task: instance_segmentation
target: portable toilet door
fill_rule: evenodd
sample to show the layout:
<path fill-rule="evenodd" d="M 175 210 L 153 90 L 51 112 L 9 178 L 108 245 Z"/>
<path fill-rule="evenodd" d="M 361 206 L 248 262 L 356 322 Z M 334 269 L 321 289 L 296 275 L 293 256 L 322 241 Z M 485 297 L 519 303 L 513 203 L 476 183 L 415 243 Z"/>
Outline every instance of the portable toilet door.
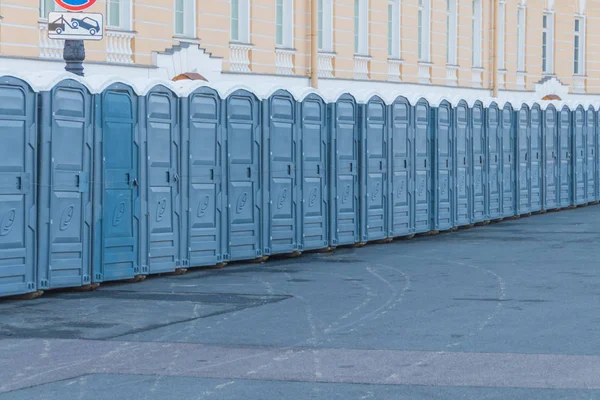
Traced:
<path fill-rule="evenodd" d="M 14 77 L 0 77 L 0 159 L 0 297 L 35 292 L 37 288 L 36 281 L 36 258 L 37 240 L 36 236 L 37 194 L 37 170 L 37 97 L 28 84 Z"/>
<path fill-rule="evenodd" d="M 555 210 L 558 206 L 558 132 L 557 111 L 553 105 L 549 105 L 544 112 L 543 138 L 544 156 L 543 206 L 544 211 Z"/>
<path fill-rule="evenodd" d="M 181 143 L 179 124 L 179 100 L 172 91 L 161 85 L 157 85 L 148 92 L 141 101 L 142 151 L 142 185 L 143 189 L 142 200 L 142 231 L 141 250 L 143 263 L 142 272 L 152 274 L 170 272 L 183 267 L 180 260 L 181 210 L 181 173 L 180 169 Z"/>
<path fill-rule="evenodd" d="M 600 202 L 600 109 L 595 113 L 596 119 L 596 135 L 595 158 L 595 170 L 596 196 L 596 202 Z"/>
<path fill-rule="evenodd" d="M 517 113 L 517 133 L 516 137 L 517 141 L 518 156 L 517 187 L 517 215 L 530 214 L 530 205 L 531 187 L 530 183 L 531 149 L 531 132 L 529 107 L 524 103 Z"/>
<path fill-rule="evenodd" d="M 327 107 L 324 101 L 315 94 L 310 94 L 301 102 L 297 103 L 301 160 L 302 164 L 301 173 L 301 212 L 300 245 L 303 250 L 312 250 L 325 248 L 329 247 L 328 224 L 329 199 L 328 194 L 327 176 L 329 167 L 328 158 L 328 140 Z"/>
<path fill-rule="evenodd" d="M 596 202 L 596 190 L 597 190 L 595 169 L 596 163 L 596 148 L 597 146 L 595 113 L 593 108 L 591 105 L 586 112 L 585 136 L 586 140 L 586 202 L 588 203 L 592 203 Z"/>
<path fill-rule="evenodd" d="M 492 220 L 501 219 L 503 214 L 502 205 L 502 163 L 501 165 L 502 148 L 501 141 L 502 137 L 500 129 L 500 112 L 496 103 L 492 103 L 486 111 L 487 117 L 486 125 L 487 139 L 487 151 L 488 185 L 487 183 L 488 202 L 487 219 Z"/>
<path fill-rule="evenodd" d="M 39 243 L 38 268 L 38 289 L 87 286 L 91 283 L 92 195 L 91 179 L 93 147 L 92 96 L 86 87 L 73 80 L 63 80 L 55 85 L 50 91 L 42 93 L 39 181 L 40 185 L 38 237 Z"/>
<path fill-rule="evenodd" d="M 529 178 L 530 182 L 529 186 L 530 190 L 530 207 L 529 212 L 538 212 L 542 210 L 543 202 L 542 196 L 543 172 L 543 152 L 542 113 L 540 106 L 534 103 L 530 111 L 530 142 L 528 160 L 530 173 Z"/>
<path fill-rule="evenodd" d="M 586 161 L 587 161 L 586 150 L 587 141 L 585 136 L 586 132 L 586 113 L 584 108 L 580 104 L 571 115 L 573 119 L 572 150 L 573 148 L 572 163 L 572 169 L 573 173 L 572 182 L 572 189 L 573 205 L 583 205 L 587 203 L 587 193 L 586 186 L 587 180 L 586 176 L 587 172 Z"/>
<path fill-rule="evenodd" d="M 515 142 L 515 131 L 516 125 L 513 121 L 515 116 L 511 104 L 506 104 L 502 110 L 501 127 L 502 159 L 502 203 L 503 217 L 507 218 L 515 216 L 516 188 L 516 179 L 515 175 L 516 171 Z"/>
<path fill-rule="evenodd" d="M 434 173 L 433 193 L 434 211 L 434 231 L 446 231 L 452 229 L 454 225 L 453 207 L 455 203 L 454 200 L 453 178 L 454 154 L 453 155 L 454 143 L 453 136 L 454 134 L 452 112 L 451 106 L 447 101 L 443 101 L 436 107 L 432 109 L 432 113 L 434 124 Z"/>
<path fill-rule="evenodd" d="M 244 90 L 237 90 L 225 99 L 227 120 L 226 126 L 227 176 L 228 228 L 226 242 L 228 246 L 227 256 L 231 261 L 256 259 L 262 257 L 262 239 L 261 235 L 262 213 L 261 145 L 261 134 L 260 103 L 254 94 Z"/>
<path fill-rule="evenodd" d="M 568 107 L 564 106 L 558 114 L 559 138 L 559 155 L 558 159 L 559 171 L 559 208 L 567 208 L 573 204 L 572 191 L 572 159 L 573 155 L 572 140 L 572 128 L 571 113 Z"/>
<path fill-rule="evenodd" d="M 360 200 L 361 228 L 361 241 L 366 242 L 385 239 L 389 236 L 388 228 L 387 201 L 388 196 L 387 192 L 388 136 L 387 107 L 384 101 L 378 97 L 373 97 L 365 104 L 360 106 L 361 113 L 360 136 L 360 170 L 361 192 Z"/>
<path fill-rule="evenodd" d="M 471 140 L 469 125 L 469 107 L 464 100 L 459 102 L 455 109 L 454 116 L 455 138 L 455 154 L 454 163 L 456 174 L 456 181 L 454 199 L 455 203 L 454 226 L 465 226 L 471 224 L 471 189 L 471 169 L 472 163 L 469 151 Z"/>
<path fill-rule="evenodd" d="M 478 223 L 487 221 L 487 212 L 489 197 L 487 186 L 487 158 L 486 146 L 485 110 L 481 102 L 477 101 L 471 109 L 470 124 L 472 141 L 469 149 L 472 166 L 472 198 L 471 202 L 472 206 L 471 223 Z"/>
<path fill-rule="evenodd" d="M 227 228 L 224 212 L 224 195 L 223 174 L 225 155 L 225 147 L 223 139 L 223 123 L 222 102 L 217 92 L 209 87 L 200 87 L 181 100 L 182 164 L 183 177 L 182 181 L 184 210 L 182 222 L 183 236 L 181 242 L 182 265 L 192 267 L 219 265 L 228 261 L 224 254 L 224 233 Z"/>
<path fill-rule="evenodd" d="M 355 244 L 359 242 L 359 217 L 358 198 L 359 194 L 358 175 L 358 108 L 355 100 L 350 94 L 344 94 L 335 103 L 331 104 L 331 118 L 332 128 L 330 140 L 331 158 L 331 168 L 330 205 L 331 209 L 330 216 L 331 226 L 330 231 L 331 245 L 335 246 Z"/>
<path fill-rule="evenodd" d="M 98 282 L 130 279 L 141 273 L 139 258 L 140 201 L 139 184 L 139 164 L 140 148 L 138 122 L 138 98 L 132 88 L 121 83 L 115 83 L 99 94 L 95 95 L 94 188 L 93 263 L 93 281 Z"/>
<path fill-rule="evenodd" d="M 425 233 L 431 231 L 433 223 L 432 206 L 432 186 L 433 182 L 432 175 L 432 136 L 431 113 L 430 106 L 426 100 L 422 99 L 417 102 L 414 111 L 415 115 L 414 119 L 415 123 L 415 193 L 415 233 Z"/>
<path fill-rule="evenodd" d="M 264 184 L 263 195 L 264 199 L 263 230 L 264 255 L 279 254 L 288 254 L 300 251 L 298 235 L 298 225 L 299 213 L 297 193 L 299 168 L 297 168 L 298 151 L 295 100 L 289 92 L 283 90 L 279 90 L 263 102 L 263 179 Z"/>
<path fill-rule="evenodd" d="M 414 132 L 412 118 L 412 107 L 407 99 L 403 97 L 397 97 L 391 106 L 390 121 L 391 127 L 390 142 L 391 154 L 390 158 L 391 192 L 389 199 L 391 237 L 409 236 L 415 233 L 414 173 L 415 159 Z"/>

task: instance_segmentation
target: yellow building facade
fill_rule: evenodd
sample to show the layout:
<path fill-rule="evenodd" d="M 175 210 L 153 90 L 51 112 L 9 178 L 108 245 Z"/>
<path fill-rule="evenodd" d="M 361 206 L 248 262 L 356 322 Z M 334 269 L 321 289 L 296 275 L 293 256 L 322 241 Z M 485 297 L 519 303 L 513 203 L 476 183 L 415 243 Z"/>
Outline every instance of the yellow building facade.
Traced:
<path fill-rule="evenodd" d="M 443 93 L 489 95 L 495 80 L 500 92 L 532 96 L 556 92 L 563 96 L 594 95 L 600 91 L 600 0 L 317 0 L 317 10 L 310 10 L 311 0 L 98 0 L 89 11 L 104 13 L 106 28 L 103 41 L 86 43 L 86 72 L 116 74 L 131 77 L 152 77 L 171 78 L 182 72 L 198 72 L 210 81 L 237 80 L 247 83 L 261 83 L 308 85 L 311 72 L 311 11 L 318 13 L 318 60 L 320 85 L 327 88 L 344 88 L 350 83 L 358 87 L 384 89 L 400 84 L 412 91 L 428 90 Z M 62 41 L 47 39 L 47 14 L 58 9 L 52 0 L 0 0 L 0 69 L 37 70 L 62 68 Z"/>

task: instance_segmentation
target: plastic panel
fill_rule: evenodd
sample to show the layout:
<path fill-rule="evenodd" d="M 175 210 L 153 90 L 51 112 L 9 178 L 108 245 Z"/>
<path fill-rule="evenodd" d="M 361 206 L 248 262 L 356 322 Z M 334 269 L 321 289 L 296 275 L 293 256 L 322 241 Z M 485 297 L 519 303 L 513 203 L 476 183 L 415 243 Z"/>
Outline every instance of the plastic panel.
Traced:
<path fill-rule="evenodd" d="M 180 154 L 179 103 L 173 92 L 163 86 L 156 86 L 143 97 L 141 110 L 143 151 L 142 155 L 144 176 L 142 180 L 143 200 L 142 212 L 144 216 L 142 224 L 142 258 L 143 262 L 142 273 L 156 274 L 173 271 L 181 266 L 180 258 L 181 190 Z"/>
<path fill-rule="evenodd" d="M 503 217 L 510 217 L 514 216 L 516 212 L 515 208 L 516 198 L 516 175 L 515 138 L 515 133 L 516 123 L 514 123 L 515 116 L 512 107 L 508 104 L 502 109 L 501 126 L 502 160 L 502 203 Z"/>
<path fill-rule="evenodd" d="M 434 170 L 434 188 L 433 192 L 434 210 L 434 229 L 439 231 L 450 230 L 454 225 L 454 207 L 455 203 L 454 194 L 454 181 L 453 177 L 454 173 L 454 136 L 452 109 L 449 103 L 445 101 L 432 111 L 435 129 L 434 150 L 435 161 Z"/>
<path fill-rule="evenodd" d="M 516 117 L 517 131 L 517 136 L 516 134 L 518 156 L 517 185 L 517 216 L 530 213 L 531 195 L 531 150 L 531 134 L 530 113 L 527 105 L 523 105 L 517 113 Z"/>
<path fill-rule="evenodd" d="M 330 169 L 332 176 L 330 189 L 331 193 L 330 213 L 331 229 L 331 242 L 332 246 L 353 244 L 359 242 L 358 205 L 358 196 L 359 192 L 358 179 L 358 110 L 356 102 L 352 96 L 345 94 L 340 97 L 336 103 L 330 105 L 331 109 L 332 132 L 331 139 L 331 165 Z"/>
<path fill-rule="evenodd" d="M 391 237 L 407 236 L 415 233 L 414 172 L 415 159 L 414 132 L 412 121 L 412 108 L 407 99 L 402 97 L 395 100 L 391 107 L 391 127 L 390 148 L 391 152 L 390 165 L 391 186 L 390 207 L 390 233 Z"/>
<path fill-rule="evenodd" d="M 552 104 L 544 112 L 544 128 L 543 132 L 544 138 L 544 183 L 543 187 L 544 201 L 544 210 L 550 210 L 558 208 L 558 156 L 559 152 L 558 145 L 558 119 L 557 112 Z"/>
<path fill-rule="evenodd" d="M 472 194 L 471 177 L 472 161 L 469 153 L 469 149 L 471 145 L 471 132 L 469 128 L 469 109 L 466 101 L 460 101 L 455 110 L 454 116 L 455 136 L 455 158 L 454 163 L 456 174 L 456 181 L 454 199 L 456 203 L 454 208 L 455 212 L 454 223 L 455 226 L 463 226 L 471 224 L 471 204 Z"/>
<path fill-rule="evenodd" d="M 530 129 L 529 161 L 530 177 L 530 205 L 529 212 L 537 212 L 542 210 L 543 202 L 542 195 L 543 173 L 543 135 L 542 131 L 543 121 L 543 115 L 539 105 L 535 104 L 531 109 L 530 114 Z"/>
<path fill-rule="evenodd" d="M 559 138 L 559 155 L 558 159 L 559 169 L 559 207 L 564 208 L 569 207 L 572 203 L 572 167 L 573 163 L 572 158 L 573 154 L 572 143 L 572 135 L 573 129 L 571 119 L 571 112 L 565 105 L 558 114 Z"/>
<path fill-rule="evenodd" d="M 263 104 L 263 179 L 265 183 L 263 194 L 265 202 L 264 209 L 264 255 L 292 253 L 298 249 L 297 239 L 298 227 L 298 189 L 297 146 L 296 106 L 294 99 L 288 92 L 280 90 L 276 92 L 267 100 Z"/>
<path fill-rule="evenodd" d="M 587 181 L 587 162 L 586 147 L 587 143 L 586 136 L 586 113 L 584 108 L 580 106 L 572 113 L 573 123 L 572 146 L 573 150 L 572 159 L 573 162 L 572 167 L 573 174 L 572 179 L 572 199 L 574 205 L 582 205 L 587 203 L 587 191 L 586 187 Z"/>
<path fill-rule="evenodd" d="M 487 178 L 488 171 L 487 164 L 486 137 L 485 120 L 485 110 L 480 102 L 476 102 L 471 111 L 471 121 L 470 125 L 472 134 L 472 143 L 470 149 L 472 164 L 472 223 L 482 222 L 487 219 L 487 213 L 489 197 Z"/>
<path fill-rule="evenodd" d="M 93 132 L 92 121 L 92 97 L 87 88 L 74 80 L 64 80 L 57 84 L 51 91 L 42 93 L 40 167 L 39 230 L 38 287 L 42 289 L 83 286 L 91 283 L 90 275 L 92 262 L 91 245 L 92 205 L 90 175 L 92 171 Z"/>
<path fill-rule="evenodd" d="M 329 245 L 328 232 L 328 206 L 329 202 L 327 182 L 328 164 L 327 160 L 328 148 L 327 111 L 324 101 L 316 95 L 309 95 L 302 102 L 297 104 L 299 111 L 302 168 L 301 175 L 301 216 L 301 245 L 303 250 L 311 250 L 325 248 Z"/>
<path fill-rule="evenodd" d="M 585 127 L 586 149 L 586 202 L 591 203 L 596 202 L 596 190 L 597 190 L 595 169 L 596 163 L 596 151 L 597 145 L 595 113 L 593 107 L 589 107 L 585 114 L 586 122 Z"/>
<path fill-rule="evenodd" d="M 493 102 L 487 110 L 486 133 L 487 131 L 487 156 L 486 154 L 488 173 L 488 180 L 487 187 L 488 201 L 487 218 L 491 220 L 502 218 L 502 166 L 501 162 L 502 152 L 502 136 L 500 128 L 500 122 L 501 114 L 496 104 Z"/>
<path fill-rule="evenodd" d="M 140 273 L 139 260 L 140 199 L 139 194 L 139 156 L 140 150 L 138 130 L 138 98 L 131 88 L 122 84 L 113 84 L 102 93 L 95 96 L 95 142 L 94 197 L 95 201 L 94 216 L 94 241 L 93 281 L 98 282 L 131 278 Z"/>
<path fill-rule="evenodd" d="M 223 178 L 224 158 L 222 102 L 215 90 L 203 87 L 196 90 L 181 101 L 182 113 L 181 121 L 182 133 L 182 156 L 184 217 L 182 221 L 182 230 L 183 234 L 181 250 L 182 258 L 182 265 L 193 267 L 214 265 L 227 261 L 223 256 L 224 249 L 223 234 L 226 228 L 223 210 Z"/>
<path fill-rule="evenodd" d="M 10 77 L 1 77 L 0 82 L 0 152 L 0 296 L 23 294 L 36 291 L 36 251 L 37 247 L 36 230 L 37 207 L 36 203 L 37 185 L 32 184 L 37 181 L 37 130 L 36 119 L 37 107 L 36 96 L 26 82 Z"/>
<path fill-rule="evenodd" d="M 431 143 L 432 137 L 431 112 L 429 104 L 424 100 L 419 100 L 414 108 L 415 144 L 415 233 L 425 233 L 431 231 L 433 223 L 432 206 L 432 186 L 433 182 L 432 175 L 432 147 Z"/>
<path fill-rule="evenodd" d="M 226 127 L 227 153 L 227 173 L 228 231 L 227 239 L 228 243 L 228 258 L 232 260 L 254 259 L 262 256 L 261 230 L 262 220 L 262 182 L 260 173 L 261 161 L 261 138 L 260 103 L 252 93 L 244 90 L 237 90 L 226 99 L 227 123 Z"/>
<path fill-rule="evenodd" d="M 376 97 L 371 99 L 361 107 L 360 155 L 361 159 L 360 166 L 361 194 L 360 208 L 361 218 L 361 231 L 362 241 L 380 240 L 388 237 L 388 217 L 387 212 L 388 208 L 387 179 L 388 174 L 387 170 L 388 158 L 387 150 L 388 144 L 388 134 L 387 107 L 382 99 Z"/>

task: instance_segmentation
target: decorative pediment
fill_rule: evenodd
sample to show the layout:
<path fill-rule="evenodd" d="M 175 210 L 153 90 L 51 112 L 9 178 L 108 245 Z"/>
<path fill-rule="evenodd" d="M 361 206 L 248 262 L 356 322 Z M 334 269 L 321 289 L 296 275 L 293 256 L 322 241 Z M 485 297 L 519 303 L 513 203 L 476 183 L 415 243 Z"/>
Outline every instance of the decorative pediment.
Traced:
<path fill-rule="evenodd" d="M 536 97 L 542 99 L 548 96 L 552 97 L 557 96 L 560 98 L 564 98 L 568 96 L 569 90 L 569 86 L 561 83 L 556 77 L 552 76 L 546 76 L 535 85 Z"/>
<path fill-rule="evenodd" d="M 222 71 L 222 59 L 214 57 L 203 49 L 196 43 L 191 43 L 183 42 L 162 52 L 153 52 L 153 64 L 162 71 L 163 78 L 171 80 L 176 77 L 181 77 L 181 74 L 192 73 L 200 74 L 205 79 L 209 81 L 217 81 Z"/>

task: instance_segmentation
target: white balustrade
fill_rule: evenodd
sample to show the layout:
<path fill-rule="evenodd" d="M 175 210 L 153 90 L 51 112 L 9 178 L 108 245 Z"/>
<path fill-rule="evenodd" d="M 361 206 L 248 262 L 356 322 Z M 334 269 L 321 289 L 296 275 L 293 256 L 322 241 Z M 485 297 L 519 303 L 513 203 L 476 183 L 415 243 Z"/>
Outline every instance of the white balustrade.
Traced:
<path fill-rule="evenodd" d="M 388 81 L 395 82 L 401 82 L 401 70 L 402 60 L 398 59 L 388 59 Z"/>
<path fill-rule="evenodd" d="M 294 60 L 295 50 L 291 49 L 275 48 L 276 60 L 276 73 L 283 75 L 294 75 Z"/>
<path fill-rule="evenodd" d="M 251 44 L 237 43 L 230 43 L 230 71 L 235 72 L 251 72 L 250 65 L 250 52 L 253 47 Z"/>
<path fill-rule="evenodd" d="M 135 33 L 121 30 L 107 29 L 105 33 L 106 47 L 106 56 L 107 62 L 122 64 L 132 64 L 133 62 L 132 56 L 133 54 L 131 43 L 135 37 Z"/>
<path fill-rule="evenodd" d="M 482 86 L 482 79 L 483 69 L 481 68 L 472 68 L 472 84 L 473 88 L 481 88 Z"/>
<path fill-rule="evenodd" d="M 506 81 L 506 70 L 499 70 L 498 73 L 498 89 L 505 89 Z"/>
<path fill-rule="evenodd" d="M 432 64 L 428 62 L 419 62 L 418 65 L 418 79 L 419 83 L 424 84 L 430 84 L 431 82 L 431 70 Z"/>
<path fill-rule="evenodd" d="M 372 57 L 366 56 L 354 55 L 354 78 L 360 80 L 369 80 L 369 63 Z"/>
<path fill-rule="evenodd" d="M 574 75 L 573 78 L 573 93 L 581 94 L 586 92 L 586 76 L 580 75 Z"/>
<path fill-rule="evenodd" d="M 447 65 L 446 68 L 446 77 L 447 85 L 450 86 L 457 86 L 458 84 L 458 71 L 459 67 L 456 65 Z"/>
<path fill-rule="evenodd" d="M 48 34 L 48 25 L 46 20 L 42 20 L 38 22 L 39 32 L 39 38 L 40 58 L 53 59 L 62 59 L 63 57 L 64 40 L 53 39 L 49 39 Z"/>
<path fill-rule="evenodd" d="M 516 85 L 518 90 L 525 90 L 526 88 L 526 77 L 527 73 L 522 71 L 518 71 L 516 77 Z"/>
<path fill-rule="evenodd" d="M 335 53 L 321 53 L 321 51 L 318 55 L 318 76 L 324 78 L 334 78 L 333 70 L 334 72 L 333 65 L 333 60 L 335 56 Z"/>

